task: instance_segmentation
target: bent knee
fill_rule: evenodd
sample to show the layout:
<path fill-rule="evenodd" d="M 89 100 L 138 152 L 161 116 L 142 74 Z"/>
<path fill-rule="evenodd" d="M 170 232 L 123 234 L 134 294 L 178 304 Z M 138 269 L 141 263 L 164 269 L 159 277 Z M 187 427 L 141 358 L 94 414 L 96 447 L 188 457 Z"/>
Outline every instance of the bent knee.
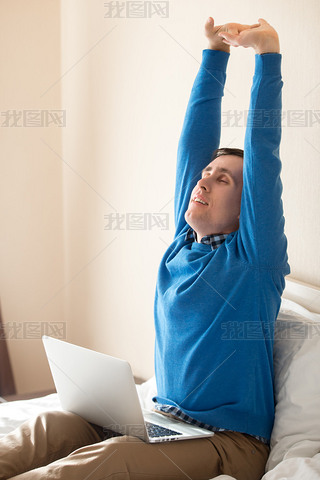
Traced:
<path fill-rule="evenodd" d="M 71 412 L 65 411 L 46 411 L 41 413 L 36 417 L 35 422 L 39 427 L 40 423 L 42 427 L 48 434 L 56 434 L 60 436 L 65 432 L 70 439 L 75 435 L 83 435 L 91 437 L 92 435 L 92 441 L 99 441 L 98 435 L 89 422 L 88 422 L 80 416 Z"/>
<path fill-rule="evenodd" d="M 67 425 L 74 423 L 79 423 L 84 420 L 80 416 L 73 413 L 72 412 L 56 410 L 51 410 L 49 411 L 45 411 L 38 414 L 35 420 L 42 423 L 44 425 L 55 425 L 60 422 L 64 423 Z"/>

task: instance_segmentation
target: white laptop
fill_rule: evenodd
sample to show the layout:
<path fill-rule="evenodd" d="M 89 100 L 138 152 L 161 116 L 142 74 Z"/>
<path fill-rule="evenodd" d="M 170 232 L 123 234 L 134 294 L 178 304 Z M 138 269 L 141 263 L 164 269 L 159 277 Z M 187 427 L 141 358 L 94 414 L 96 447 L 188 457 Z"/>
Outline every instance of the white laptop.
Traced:
<path fill-rule="evenodd" d="M 43 335 L 42 339 L 62 409 L 72 412 L 81 416 L 89 422 L 121 434 L 136 436 L 149 443 L 166 441 L 191 439 L 212 436 L 214 432 L 166 416 L 159 413 L 142 409 L 130 365 L 126 361 L 63 341 Z"/>

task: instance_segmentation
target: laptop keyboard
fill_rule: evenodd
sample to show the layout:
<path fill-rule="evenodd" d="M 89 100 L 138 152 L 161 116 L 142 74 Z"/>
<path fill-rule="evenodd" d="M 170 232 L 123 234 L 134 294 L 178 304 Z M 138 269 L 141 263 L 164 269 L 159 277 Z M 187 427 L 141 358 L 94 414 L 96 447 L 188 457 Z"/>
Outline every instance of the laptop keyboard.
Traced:
<path fill-rule="evenodd" d="M 181 431 L 180 433 L 175 431 L 149 422 L 145 422 L 147 430 L 149 437 L 160 437 L 169 436 L 182 435 Z"/>

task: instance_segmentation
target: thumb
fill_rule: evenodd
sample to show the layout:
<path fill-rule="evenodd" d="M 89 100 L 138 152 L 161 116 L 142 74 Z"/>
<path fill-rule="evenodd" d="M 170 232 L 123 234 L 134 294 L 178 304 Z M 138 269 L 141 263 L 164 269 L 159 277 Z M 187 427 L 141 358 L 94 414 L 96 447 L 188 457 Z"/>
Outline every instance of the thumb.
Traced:
<path fill-rule="evenodd" d="M 261 25 L 264 24 L 268 24 L 268 22 L 264 19 L 263 18 L 259 18 L 258 21 Z"/>
<path fill-rule="evenodd" d="M 206 25 L 210 25 L 212 28 L 214 25 L 214 19 L 212 17 L 208 17 L 207 22 L 206 20 Z"/>
<path fill-rule="evenodd" d="M 205 31 L 207 35 L 212 34 L 214 25 L 214 19 L 211 17 L 210 17 L 206 20 L 205 25 Z"/>

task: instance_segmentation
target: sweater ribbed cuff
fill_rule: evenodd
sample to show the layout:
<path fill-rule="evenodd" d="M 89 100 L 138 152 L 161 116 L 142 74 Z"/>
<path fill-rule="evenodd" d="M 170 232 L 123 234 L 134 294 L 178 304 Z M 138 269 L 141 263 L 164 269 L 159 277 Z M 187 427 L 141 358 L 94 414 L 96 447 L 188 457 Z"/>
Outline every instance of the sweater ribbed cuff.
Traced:
<path fill-rule="evenodd" d="M 282 55 L 278 53 L 266 53 L 264 54 L 255 54 L 255 75 L 269 74 L 274 75 L 281 75 L 281 65 Z"/>
<path fill-rule="evenodd" d="M 227 65 L 230 55 L 230 53 L 218 50 L 206 49 L 204 49 L 202 53 L 202 66 L 209 69 L 213 69 L 225 72 L 227 67 Z"/>

